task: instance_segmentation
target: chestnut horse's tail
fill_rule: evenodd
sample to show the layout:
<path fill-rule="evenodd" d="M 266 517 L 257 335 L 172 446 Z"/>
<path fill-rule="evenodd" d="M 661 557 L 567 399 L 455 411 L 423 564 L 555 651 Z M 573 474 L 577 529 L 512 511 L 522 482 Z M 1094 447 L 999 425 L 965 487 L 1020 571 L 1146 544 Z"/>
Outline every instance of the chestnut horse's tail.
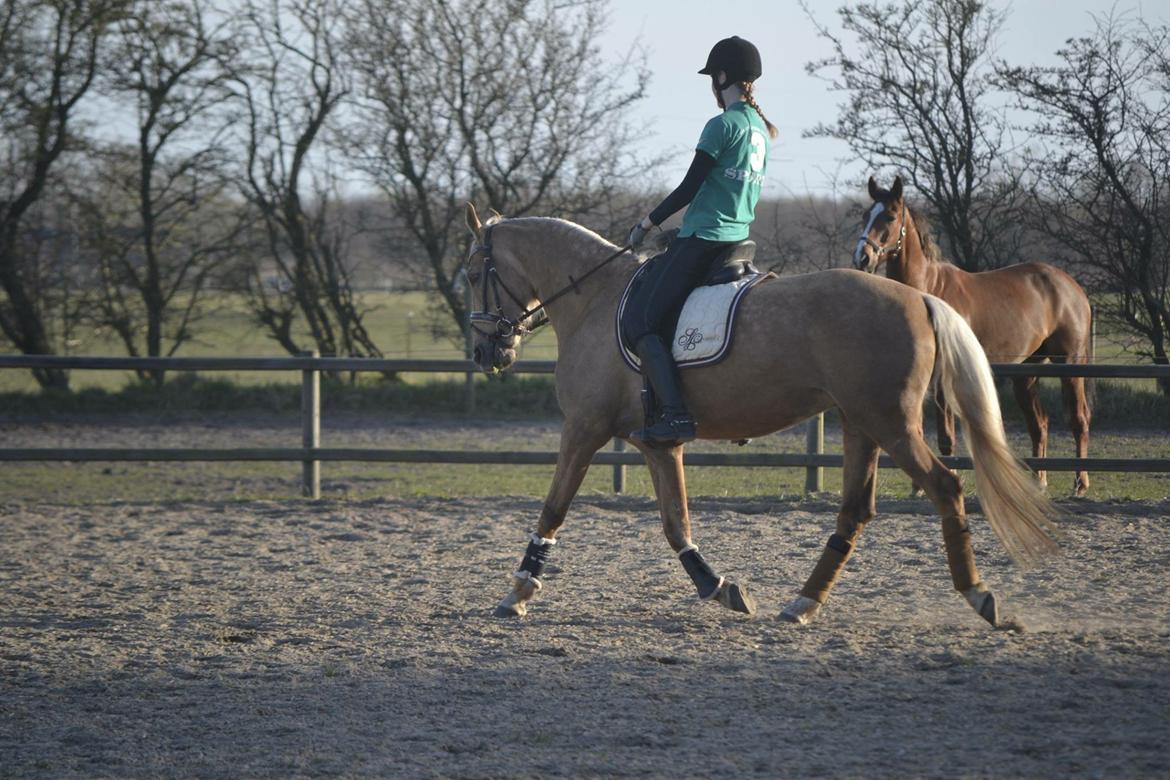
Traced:
<path fill-rule="evenodd" d="M 937 347 L 935 375 L 964 424 L 964 434 L 974 462 L 976 483 L 982 510 L 1006 550 L 1017 563 L 1025 565 L 1034 563 L 1057 550 L 1056 537 L 1057 530 L 1053 522 L 1056 511 L 1033 476 L 1008 448 L 991 368 L 984 351 L 967 322 L 949 305 L 937 297 L 923 295 L 933 321 Z"/>

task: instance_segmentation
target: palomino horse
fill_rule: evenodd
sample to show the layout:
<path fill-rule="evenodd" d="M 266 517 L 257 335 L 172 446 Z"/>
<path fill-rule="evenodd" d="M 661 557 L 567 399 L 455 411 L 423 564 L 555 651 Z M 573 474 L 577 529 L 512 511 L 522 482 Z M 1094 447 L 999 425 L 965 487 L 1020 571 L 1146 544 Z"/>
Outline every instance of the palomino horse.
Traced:
<path fill-rule="evenodd" d="M 946 300 L 968 321 L 991 362 L 1089 362 L 1092 347 L 1090 303 L 1084 291 L 1069 274 L 1044 263 L 1023 263 L 992 271 L 970 273 L 943 261 L 925 220 L 906 208 L 901 177 L 897 177 L 890 191 L 882 190 L 871 176 L 867 190 L 874 201 L 855 251 L 853 264 L 860 270 L 874 272 L 885 262 L 887 277 Z M 1014 377 L 1015 398 L 1022 409 L 1032 442 L 1033 457 L 1044 457 L 1047 451 L 1048 419 L 1038 395 L 1038 377 Z M 1061 378 L 1063 402 L 1079 458 L 1087 457 L 1090 415 L 1083 377 Z M 943 398 L 936 398 L 938 441 L 943 456 L 953 452 L 955 438 L 953 414 Z M 1075 473 L 1074 494 L 1084 496 L 1089 486 L 1088 473 L 1081 469 Z M 1046 483 L 1045 471 L 1036 474 L 1042 484 Z"/>
<path fill-rule="evenodd" d="M 997 600 L 982 582 L 975 565 L 960 482 L 933 454 L 921 435 L 921 407 L 934 373 L 948 389 L 964 422 L 975 463 L 981 505 L 998 537 L 1016 560 L 1029 561 L 1054 550 L 1050 505 L 1037 484 L 1007 449 L 988 362 L 966 323 L 946 303 L 899 284 L 848 269 L 766 281 L 747 294 L 741 306 L 734 347 L 723 363 L 682 371 L 685 396 L 703 439 L 737 440 L 769 434 L 837 405 L 842 412 L 844 432 L 844 499 L 834 532 L 799 597 L 781 612 L 787 620 L 805 624 L 821 609 L 863 526 L 875 516 L 876 469 L 881 448 L 926 491 L 942 518 L 942 534 L 954 586 L 983 618 L 997 624 Z M 481 309 L 473 313 L 476 364 L 489 373 L 505 369 L 514 361 L 517 346 L 543 309 L 557 336 L 556 390 L 564 421 L 555 476 L 510 592 L 496 608 L 497 616 L 522 616 L 541 585 L 539 578 L 593 455 L 615 435 L 641 449 L 650 469 L 666 538 L 703 597 L 751 615 L 756 606 L 744 587 L 716 575 L 693 544 L 684 480 L 683 448 L 653 449 L 629 438 L 643 424 L 642 379 L 620 358 L 614 335 L 616 308 L 636 266 L 624 251 L 574 223 L 548 218 L 491 219 L 484 225 L 469 204 L 466 221 L 475 238 L 467 263 L 468 279 L 480 296 Z"/>

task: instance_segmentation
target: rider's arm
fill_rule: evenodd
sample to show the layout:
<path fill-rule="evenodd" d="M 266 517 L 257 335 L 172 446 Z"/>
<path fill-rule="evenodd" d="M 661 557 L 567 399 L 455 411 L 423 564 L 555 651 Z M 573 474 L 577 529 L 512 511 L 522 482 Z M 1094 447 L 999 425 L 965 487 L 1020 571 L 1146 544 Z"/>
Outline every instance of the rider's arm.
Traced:
<path fill-rule="evenodd" d="M 708 174 L 716 164 L 715 158 L 706 152 L 697 149 L 695 155 L 683 180 L 677 188 L 671 193 L 648 215 L 647 220 L 653 225 L 658 225 L 691 202 Z M 645 219 L 642 226 L 648 227 Z"/>

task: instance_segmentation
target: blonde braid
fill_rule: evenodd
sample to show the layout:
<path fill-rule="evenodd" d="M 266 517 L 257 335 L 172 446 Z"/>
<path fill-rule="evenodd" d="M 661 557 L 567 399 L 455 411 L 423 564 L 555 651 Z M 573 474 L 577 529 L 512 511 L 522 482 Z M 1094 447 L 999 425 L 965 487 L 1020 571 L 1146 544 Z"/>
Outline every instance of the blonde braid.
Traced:
<path fill-rule="evenodd" d="M 765 125 L 771 139 L 776 139 L 778 135 L 778 130 L 765 116 L 755 100 L 753 93 L 754 86 L 752 82 L 739 82 L 738 85 L 742 93 L 744 102 L 756 111 Z"/>

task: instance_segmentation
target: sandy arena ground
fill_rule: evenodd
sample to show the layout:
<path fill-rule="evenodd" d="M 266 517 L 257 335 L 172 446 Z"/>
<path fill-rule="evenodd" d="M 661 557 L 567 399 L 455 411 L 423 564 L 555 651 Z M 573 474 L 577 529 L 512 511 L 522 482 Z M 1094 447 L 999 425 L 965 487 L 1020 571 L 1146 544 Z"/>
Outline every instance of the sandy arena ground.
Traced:
<path fill-rule="evenodd" d="M 1170 559 L 1164 540 L 1170 503 L 1065 502 L 1065 555 L 1040 571 L 1023 573 L 1009 564 L 980 516 L 975 521 L 977 551 L 988 583 L 1002 591 L 1025 632 L 990 630 L 950 588 L 936 522 L 918 501 L 885 501 L 818 623 L 799 629 L 775 618 L 806 577 L 834 521 L 832 502 L 695 501 L 696 539 L 720 572 L 750 583 L 762 609 L 754 621 L 695 600 L 691 585 L 661 536 L 655 507 L 646 499 L 590 497 L 571 511 L 545 590 L 522 622 L 488 617 L 520 556 L 540 503 L 531 499 L 107 504 L 71 507 L 32 503 L 0 505 L 0 775 L 18 777 L 272 776 L 533 777 L 563 776 L 880 777 L 1166 777 L 1170 722 L 1170 604 L 1165 585 Z"/>

